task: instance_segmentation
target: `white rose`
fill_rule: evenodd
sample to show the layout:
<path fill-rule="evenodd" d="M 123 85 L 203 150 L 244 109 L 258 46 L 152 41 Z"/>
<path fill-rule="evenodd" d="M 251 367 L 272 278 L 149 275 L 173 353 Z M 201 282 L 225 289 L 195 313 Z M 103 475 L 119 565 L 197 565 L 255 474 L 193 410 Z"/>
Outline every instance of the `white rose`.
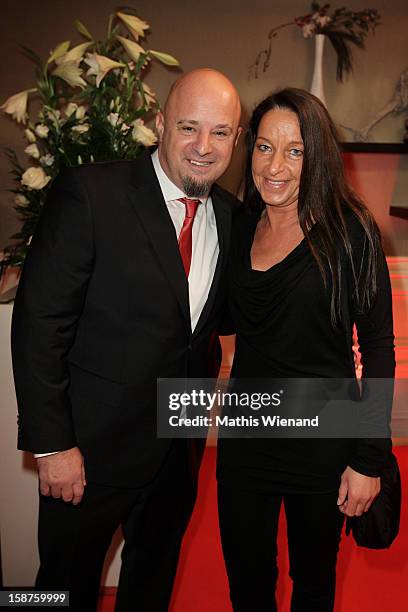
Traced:
<path fill-rule="evenodd" d="M 26 139 L 31 143 L 33 143 L 36 141 L 36 137 L 33 131 L 29 129 L 26 129 L 25 132 Z"/>
<path fill-rule="evenodd" d="M 132 136 L 133 140 L 139 142 L 146 147 L 151 146 L 156 143 L 157 139 L 153 131 L 149 128 L 145 126 L 142 119 L 137 119 L 131 124 L 133 125 Z"/>
<path fill-rule="evenodd" d="M 40 157 L 40 152 L 37 145 L 34 143 L 29 145 L 24 149 L 24 151 L 25 153 L 35 159 L 39 159 Z"/>
<path fill-rule="evenodd" d="M 49 128 L 45 125 L 44 124 L 40 124 L 35 127 L 35 133 L 41 138 L 47 138 L 49 132 Z"/>
<path fill-rule="evenodd" d="M 121 120 L 118 113 L 115 113 L 111 112 L 107 117 L 108 120 L 110 124 L 114 127 L 122 122 L 121 121 Z"/>
<path fill-rule="evenodd" d="M 49 154 L 43 155 L 45 156 L 40 157 L 40 163 L 44 166 L 48 166 L 48 167 L 53 165 L 55 160 L 54 156 L 48 153 Z"/>
<path fill-rule="evenodd" d="M 51 179 L 51 177 L 46 175 L 42 167 L 31 167 L 26 170 L 22 176 L 21 183 L 25 186 L 31 189 L 39 190 L 45 187 Z"/>
<path fill-rule="evenodd" d="M 71 127 L 72 131 L 82 134 L 88 131 L 90 127 L 88 124 L 80 124 L 82 125 L 78 125 Z"/>
<path fill-rule="evenodd" d="M 15 197 L 15 201 L 16 205 L 23 206 L 27 206 L 25 205 L 29 204 L 29 200 L 27 199 L 25 195 L 21 194 L 17 194 Z"/>

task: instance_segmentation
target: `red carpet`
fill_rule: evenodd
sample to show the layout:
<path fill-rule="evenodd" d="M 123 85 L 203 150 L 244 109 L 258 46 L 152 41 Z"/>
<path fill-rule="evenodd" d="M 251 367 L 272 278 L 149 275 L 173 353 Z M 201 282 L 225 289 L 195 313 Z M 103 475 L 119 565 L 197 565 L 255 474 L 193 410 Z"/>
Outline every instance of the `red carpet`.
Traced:
<path fill-rule="evenodd" d="M 373 551 L 357 548 L 351 538 L 344 536 L 339 556 L 336 612 L 401 612 L 407 608 L 408 560 L 408 493 L 404 485 L 408 480 L 408 447 L 398 447 L 394 450 L 399 460 L 403 483 L 403 508 L 400 534 L 389 551 Z M 185 539 L 170 612 L 232 612 L 229 602 L 227 582 L 219 538 L 216 509 L 216 490 L 214 477 L 215 448 L 207 448 L 201 472 L 199 499 Z M 280 565 L 280 577 L 278 590 L 279 612 L 289 612 L 291 584 L 288 575 L 288 561 L 286 550 L 284 517 L 282 517 L 279 535 Z M 113 596 L 104 596 L 100 612 L 111 612 L 113 608 Z M 258 609 L 254 598 L 254 612 Z"/>

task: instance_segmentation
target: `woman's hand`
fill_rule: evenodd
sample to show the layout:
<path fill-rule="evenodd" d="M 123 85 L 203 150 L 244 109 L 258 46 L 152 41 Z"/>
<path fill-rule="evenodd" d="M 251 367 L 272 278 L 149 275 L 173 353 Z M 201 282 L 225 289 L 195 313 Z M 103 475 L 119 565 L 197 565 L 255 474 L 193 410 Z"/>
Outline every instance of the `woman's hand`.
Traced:
<path fill-rule="evenodd" d="M 348 466 L 342 475 L 339 491 L 339 495 L 337 503 L 340 511 L 349 517 L 356 516 L 360 516 L 369 509 L 374 500 L 380 492 L 380 477 L 369 477 L 357 472 Z"/>

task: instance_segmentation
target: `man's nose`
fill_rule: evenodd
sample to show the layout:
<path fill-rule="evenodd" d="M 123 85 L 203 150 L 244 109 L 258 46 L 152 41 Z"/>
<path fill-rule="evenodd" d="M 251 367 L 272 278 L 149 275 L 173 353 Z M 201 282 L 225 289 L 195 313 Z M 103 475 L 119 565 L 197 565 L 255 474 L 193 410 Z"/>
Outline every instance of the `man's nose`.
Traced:
<path fill-rule="evenodd" d="M 211 137 L 211 133 L 204 131 L 198 133 L 193 145 L 194 150 L 201 156 L 203 156 L 211 152 L 212 150 Z"/>

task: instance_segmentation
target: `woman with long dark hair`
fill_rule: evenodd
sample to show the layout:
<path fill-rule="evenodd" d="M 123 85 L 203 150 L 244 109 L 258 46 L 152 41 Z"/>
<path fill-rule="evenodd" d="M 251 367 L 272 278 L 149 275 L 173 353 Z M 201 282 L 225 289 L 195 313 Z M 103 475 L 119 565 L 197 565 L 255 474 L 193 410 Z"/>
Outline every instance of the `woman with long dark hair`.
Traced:
<path fill-rule="evenodd" d="M 371 214 L 346 182 L 335 126 L 321 101 L 304 90 L 288 88 L 271 95 L 258 105 L 252 116 L 247 135 L 247 161 L 243 211 L 237 217 L 232 244 L 229 309 L 237 337 L 231 378 L 323 378 L 346 379 L 355 377 L 352 333 L 356 324 L 365 378 L 393 378 L 395 368 L 390 281 L 378 229 Z M 287 516 L 290 574 L 293 581 L 292 612 L 329 612 L 334 608 L 335 570 L 341 531 L 345 516 L 359 516 L 368 510 L 380 490 L 380 471 L 391 449 L 390 438 L 376 439 L 219 439 L 217 472 L 221 537 L 230 586 L 231 601 L 235 612 L 276 611 L 275 590 L 277 577 L 276 540 L 279 513 L 282 502 Z"/>

